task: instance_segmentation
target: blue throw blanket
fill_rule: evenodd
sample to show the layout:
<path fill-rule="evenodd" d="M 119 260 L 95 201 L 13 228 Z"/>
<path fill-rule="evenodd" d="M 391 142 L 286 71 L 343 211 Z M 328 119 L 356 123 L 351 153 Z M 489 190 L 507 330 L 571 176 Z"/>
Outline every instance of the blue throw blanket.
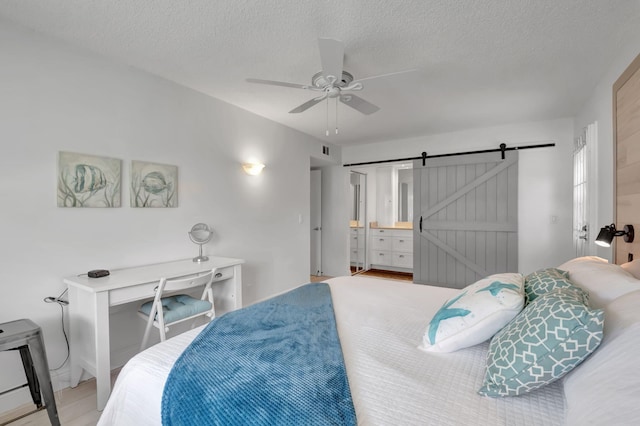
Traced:
<path fill-rule="evenodd" d="M 356 425 L 356 420 L 335 321 L 329 286 L 324 283 L 308 284 L 268 300 L 216 318 L 199 334 L 178 359 L 168 377 L 162 399 L 162 425 Z"/>

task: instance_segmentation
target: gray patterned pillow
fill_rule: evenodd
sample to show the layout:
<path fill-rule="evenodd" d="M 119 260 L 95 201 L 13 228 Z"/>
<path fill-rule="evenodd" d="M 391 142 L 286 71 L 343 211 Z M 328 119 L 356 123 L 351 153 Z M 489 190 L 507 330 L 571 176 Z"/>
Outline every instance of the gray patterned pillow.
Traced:
<path fill-rule="evenodd" d="M 605 313 L 601 310 L 594 310 L 585 305 L 580 293 L 576 292 L 571 289 L 561 288 L 540 296 L 522 311 L 519 315 L 492 338 L 487 358 L 487 368 L 482 388 L 477 393 L 491 397 L 520 395 L 548 384 L 560 378 L 576 366 L 598 347 L 601 341 Z"/>
<path fill-rule="evenodd" d="M 550 292 L 558 288 L 574 288 L 584 293 L 584 296 L 588 298 L 588 294 L 573 284 L 569 279 L 569 272 L 554 268 L 547 268 L 531 273 L 525 277 L 525 306 L 534 301 L 537 297 Z"/>

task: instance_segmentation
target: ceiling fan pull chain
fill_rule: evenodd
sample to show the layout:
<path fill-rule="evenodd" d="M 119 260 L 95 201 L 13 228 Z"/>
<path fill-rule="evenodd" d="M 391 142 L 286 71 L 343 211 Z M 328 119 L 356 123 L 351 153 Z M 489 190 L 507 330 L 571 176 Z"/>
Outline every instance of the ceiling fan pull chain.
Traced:
<path fill-rule="evenodd" d="M 337 136 L 338 132 L 338 97 L 335 98 L 336 102 L 335 111 L 336 115 L 335 120 L 335 133 Z"/>
<path fill-rule="evenodd" d="M 329 134 L 329 104 L 328 106 L 329 100 L 327 96 L 326 109 L 326 135 L 328 138 Z"/>

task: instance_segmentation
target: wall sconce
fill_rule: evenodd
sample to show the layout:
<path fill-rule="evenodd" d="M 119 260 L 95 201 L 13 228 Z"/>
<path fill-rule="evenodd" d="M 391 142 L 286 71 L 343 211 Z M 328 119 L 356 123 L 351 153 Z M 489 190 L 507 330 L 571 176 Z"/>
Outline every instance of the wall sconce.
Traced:
<path fill-rule="evenodd" d="M 260 174 L 265 166 L 264 164 L 258 163 L 245 163 L 243 164 L 242 165 L 243 169 L 247 174 L 255 176 Z"/>
<path fill-rule="evenodd" d="M 612 225 L 605 226 L 601 229 L 596 239 L 595 243 L 600 246 L 605 247 L 610 247 L 614 237 L 620 236 L 624 236 L 623 238 L 625 242 L 630 243 L 634 241 L 634 229 L 633 225 L 625 225 L 623 230 L 616 230 L 615 224 L 610 224 Z"/>

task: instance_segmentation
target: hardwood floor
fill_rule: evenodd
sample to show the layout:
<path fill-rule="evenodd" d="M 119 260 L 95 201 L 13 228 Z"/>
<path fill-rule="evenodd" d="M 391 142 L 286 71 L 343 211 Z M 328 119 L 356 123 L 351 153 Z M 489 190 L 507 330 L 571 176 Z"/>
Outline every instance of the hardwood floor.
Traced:
<path fill-rule="evenodd" d="M 382 278 L 394 280 L 408 281 L 413 282 L 413 274 L 411 273 L 390 271 L 384 270 L 371 269 L 361 273 L 360 275 L 368 276 L 372 276 Z"/>
<path fill-rule="evenodd" d="M 407 281 L 412 282 L 413 280 L 413 274 L 411 273 L 399 272 L 383 270 L 372 269 L 359 273 L 358 275 L 370 276 L 393 280 Z M 311 282 L 320 282 L 333 277 L 328 276 L 313 276 L 309 277 Z"/>
<path fill-rule="evenodd" d="M 101 414 L 97 409 L 96 400 L 96 392 L 95 379 L 91 379 L 81 383 L 75 388 L 66 388 L 55 393 L 56 403 L 60 421 L 63 426 L 95 426 Z M 27 404 L 8 412 L 0 414 L 0 426 L 8 425 L 13 426 L 50 426 L 49 420 L 46 409 L 44 409 L 20 418 L 16 418 L 35 409 L 34 404 Z M 112 371 L 112 386 L 120 370 L 120 369 Z"/>
<path fill-rule="evenodd" d="M 331 278 L 333 277 L 327 276 L 319 276 L 311 275 L 310 278 L 310 282 L 321 282 Z"/>

